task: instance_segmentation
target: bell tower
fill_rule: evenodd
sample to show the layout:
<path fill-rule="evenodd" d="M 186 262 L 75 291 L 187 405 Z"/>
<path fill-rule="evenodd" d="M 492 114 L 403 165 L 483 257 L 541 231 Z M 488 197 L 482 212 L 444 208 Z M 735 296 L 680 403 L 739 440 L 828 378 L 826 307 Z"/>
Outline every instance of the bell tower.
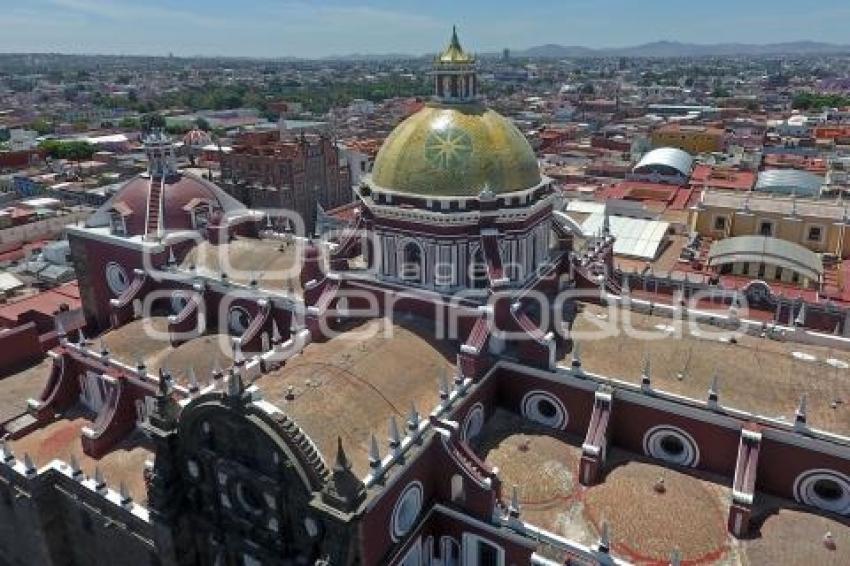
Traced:
<path fill-rule="evenodd" d="M 477 76 L 475 66 L 475 58 L 470 54 L 464 51 L 460 44 L 457 34 L 456 27 L 453 26 L 452 36 L 449 44 L 443 52 L 436 57 L 434 64 L 433 75 L 435 79 L 435 97 L 437 101 L 449 104 L 473 102 L 477 100 Z"/>

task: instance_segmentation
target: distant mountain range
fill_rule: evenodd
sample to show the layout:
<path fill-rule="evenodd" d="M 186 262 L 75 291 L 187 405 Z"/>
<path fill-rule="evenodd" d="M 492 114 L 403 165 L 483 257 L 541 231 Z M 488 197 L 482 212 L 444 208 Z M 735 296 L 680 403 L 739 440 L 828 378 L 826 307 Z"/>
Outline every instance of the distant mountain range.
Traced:
<path fill-rule="evenodd" d="M 634 57 L 665 58 L 678 57 L 743 56 L 817 55 L 850 54 L 850 45 L 842 45 L 811 41 L 803 41 L 763 44 L 729 43 L 699 44 L 669 41 L 657 41 L 636 46 L 607 48 L 591 48 L 580 46 L 553 44 L 546 44 L 525 49 L 511 50 L 511 55 L 517 57 L 542 58 Z M 324 59 L 369 61 L 386 60 L 417 59 L 423 56 L 395 53 L 387 54 L 353 54 L 332 56 Z M 477 53 L 483 57 L 497 57 L 502 53 Z"/>
<path fill-rule="evenodd" d="M 752 56 L 809 55 L 846 54 L 850 53 L 850 45 L 840 45 L 810 41 L 804 41 L 764 44 L 729 43 L 707 44 L 698 44 L 668 41 L 658 41 L 630 47 L 593 49 L 579 46 L 566 46 L 554 44 L 541 45 L 511 53 L 521 57 L 552 58 L 596 57 L 693 57 L 716 56 L 733 56 L 737 55 Z"/>

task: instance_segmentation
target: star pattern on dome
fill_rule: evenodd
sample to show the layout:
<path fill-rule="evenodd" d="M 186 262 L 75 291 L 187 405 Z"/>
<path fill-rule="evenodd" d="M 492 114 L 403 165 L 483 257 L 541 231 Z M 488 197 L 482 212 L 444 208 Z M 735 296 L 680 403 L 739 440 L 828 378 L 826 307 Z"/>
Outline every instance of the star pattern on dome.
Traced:
<path fill-rule="evenodd" d="M 462 166 L 467 163 L 473 151 L 472 139 L 468 133 L 455 127 L 439 131 L 432 131 L 427 138 L 424 149 L 426 158 L 434 167 L 444 171 Z"/>

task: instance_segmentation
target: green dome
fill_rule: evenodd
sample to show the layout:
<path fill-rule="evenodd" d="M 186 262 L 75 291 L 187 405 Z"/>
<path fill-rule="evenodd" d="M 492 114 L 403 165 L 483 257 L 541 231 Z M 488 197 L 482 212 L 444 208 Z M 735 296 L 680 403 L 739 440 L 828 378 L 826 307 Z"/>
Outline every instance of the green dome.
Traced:
<path fill-rule="evenodd" d="M 529 189 L 540 183 L 541 178 L 536 156 L 522 133 L 507 119 L 496 112 L 478 104 L 446 105 L 431 103 L 401 123 L 384 142 L 374 162 L 372 181 L 379 188 L 427 196 L 476 196 L 487 186 L 494 194 Z"/>

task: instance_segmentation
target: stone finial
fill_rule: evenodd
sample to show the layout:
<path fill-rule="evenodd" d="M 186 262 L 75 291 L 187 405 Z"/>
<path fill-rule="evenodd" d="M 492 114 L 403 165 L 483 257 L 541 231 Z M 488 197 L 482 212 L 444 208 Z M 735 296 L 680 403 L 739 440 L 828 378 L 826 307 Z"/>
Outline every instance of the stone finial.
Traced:
<path fill-rule="evenodd" d="M 233 344 L 233 361 L 235 366 L 241 366 L 245 364 L 245 359 L 242 351 L 241 340 L 239 339 L 234 339 Z"/>
<path fill-rule="evenodd" d="M 670 563 L 669 561 L 670 566 L 681 566 L 682 560 L 681 553 L 678 549 L 674 549 L 670 557 Z"/>
<path fill-rule="evenodd" d="M 803 394 L 800 399 L 798 406 L 795 412 L 795 419 L 794 424 L 795 428 L 803 428 L 806 426 L 807 418 L 807 395 Z"/>
<path fill-rule="evenodd" d="M 579 370 L 582 365 L 581 358 L 580 343 L 574 340 L 573 344 L 571 365 L 574 370 Z"/>
<path fill-rule="evenodd" d="M 67 338 L 67 334 L 63 324 L 62 325 L 61 319 L 57 316 L 55 321 L 56 334 L 61 344 L 65 343 Z"/>
<path fill-rule="evenodd" d="M 277 321 L 273 319 L 272 322 L 272 344 L 277 345 L 281 344 L 283 340 L 280 331 Z"/>
<path fill-rule="evenodd" d="M 461 371 L 459 367 L 458 369 L 455 373 L 454 378 L 454 384 L 456 389 L 460 388 L 462 385 L 464 381 L 464 376 L 462 371 Z"/>
<path fill-rule="evenodd" d="M 370 438 L 369 457 L 369 464 L 371 468 L 378 468 L 381 464 L 381 457 L 379 449 L 378 441 L 375 435 L 373 433 Z"/>
<path fill-rule="evenodd" d="M 24 452 L 23 462 L 26 476 L 34 475 L 38 471 L 29 453 Z"/>
<path fill-rule="evenodd" d="M 630 290 L 629 277 L 624 273 L 622 278 L 621 289 L 621 293 L 623 296 L 627 296 L 630 294 Z"/>
<path fill-rule="evenodd" d="M 135 365 L 138 376 L 144 380 L 147 376 L 147 369 L 144 360 L 141 356 L 137 356 Z"/>
<path fill-rule="evenodd" d="M 649 355 L 645 355 L 643 359 L 642 365 L 641 376 L 641 389 L 644 391 L 649 391 L 651 388 L 651 363 Z"/>
<path fill-rule="evenodd" d="M 407 421 L 407 425 L 409 430 L 414 431 L 418 430 L 421 418 L 414 401 L 411 401 L 410 410 Z"/>
<path fill-rule="evenodd" d="M 13 452 L 9 446 L 6 440 L 0 438 L 0 457 L 4 463 L 9 463 L 15 460 L 15 457 Z"/>
<path fill-rule="evenodd" d="M 170 265 L 174 265 L 178 262 L 176 262 L 176 258 L 174 252 L 173 246 L 169 246 L 168 263 Z"/>
<path fill-rule="evenodd" d="M 172 388 L 171 377 L 167 369 L 162 366 L 159 370 L 159 392 L 161 397 L 165 397 L 169 396 L 172 392 Z"/>
<path fill-rule="evenodd" d="M 601 530 L 599 540 L 597 544 L 597 550 L 602 553 L 608 554 L 610 551 L 610 540 L 609 527 L 607 522 L 603 521 L 601 525 Z"/>
<path fill-rule="evenodd" d="M 442 400 L 447 400 L 449 396 L 450 389 L 447 377 L 444 371 L 441 375 L 439 386 L 439 395 Z"/>
<path fill-rule="evenodd" d="M 102 491 L 106 490 L 106 484 L 104 476 L 102 471 L 99 467 L 95 467 L 94 476 L 95 487 L 97 491 Z"/>
<path fill-rule="evenodd" d="M 719 377 L 717 371 L 715 370 L 712 376 L 712 380 L 708 392 L 708 398 L 707 403 L 710 408 L 717 408 L 719 399 L 718 387 L 718 383 Z"/>
<path fill-rule="evenodd" d="M 510 504 L 508 509 L 509 515 L 513 518 L 519 517 L 521 511 L 520 506 L 518 492 L 518 485 L 513 485 L 512 487 Z"/>
<path fill-rule="evenodd" d="M 80 466 L 78 459 L 76 455 L 72 453 L 69 460 L 69 465 L 71 470 L 71 474 L 73 478 L 78 480 L 82 478 L 83 472 Z"/>
<path fill-rule="evenodd" d="M 244 389 L 241 374 L 236 368 L 231 368 L 231 369 L 227 383 L 227 395 L 232 398 L 237 398 L 241 396 Z"/>
<path fill-rule="evenodd" d="M 217 355 L 213 361 L 211 373 L 211 378 L 214 386 L 214 383 L 222 379 L 223 374 Z"/>
<path fill-rule="evenodd" d="M 125 507 L 129 507 L 132 503 L 133 500 L 130 494 L 128 487 L 124 481 L 121 481 L 119 485 L 120 504 Z"/>
<path fill-rule="evenodd" d="M 187 370 L 187 374 L 189 385 L 189 390 L 190 394 L 195 395 L 200 391 L 199 383 L 194 369 L 191 365 Z"/>
<path fill-rule="evenodd" d="M 78 346 L 83 349 L 86 345 L 86 338 L 83 330 L 81 327 L 78 332 Z"/>
<path fill-rule="evenodd" d="M 389 418 L 388 431 L 389 448 L 393 450 L 397 450 L 401 446 L 401 439 L 398 424 L 395 415 L 394 415 Z"/>

